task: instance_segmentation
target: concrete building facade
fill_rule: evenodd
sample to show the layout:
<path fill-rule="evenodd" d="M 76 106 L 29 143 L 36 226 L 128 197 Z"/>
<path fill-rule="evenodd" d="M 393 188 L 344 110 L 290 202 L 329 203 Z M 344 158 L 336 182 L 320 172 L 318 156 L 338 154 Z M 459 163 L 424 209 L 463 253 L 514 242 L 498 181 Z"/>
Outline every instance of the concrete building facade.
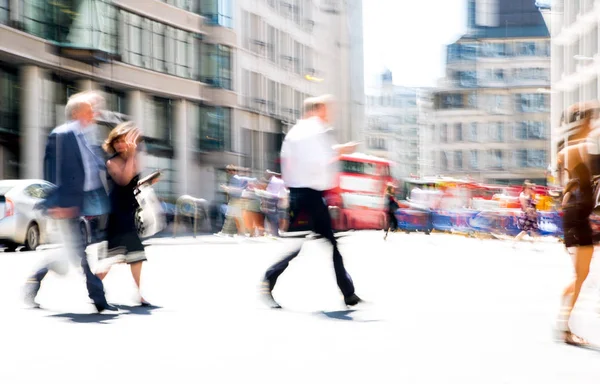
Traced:
<path fill-rule="evenodd" d="M 600 1 L 591 0 L 573 1 L 555 0 L 540 3 L 541 11 L 551 32 L 552 40 L 552 83 L 551 106 L 552 140 L 551 161 L 552 167 L 556 169 L 556 158 L 558 142 L 564 139 L 558 132 L 560 119 L 566 108 L 573 104 L 598 99 L 600 86 L 600 68 L 599 64 L 600 56 Z"/>
<path fill-rule="evenodd" d="M 343 102 L 352 99 L 350 90 L 341 88 L 357 70 L 340 71 L 341 62 L 353 56 L 354 50 L 342 45 L 351 39 L 348 29 L 340 28 L 360 11 L 360 0 L 341 5 L 300 1 L 250 0 L 94 0 L 50 2 L 39 0 L 8 0 L 0 4 L 0 178 L 41 178 L 43 149 L 49 130 L 64 121 L 64 104 L 72 93 L 90 89 L 101 90 L 106 96 L 108 110 L 127 115 L 143 129 L 146 141 L 145 165 L 148 170 L 159 168 L 166 170 L 163 179 L 156 187 L 163 196 L 177 196 L 185 193 L 212 200 L 217 186 L 224 180 L 224 166 L 230 163 L 249 166 L 258 172 L 268 168 L 277 168 L 278 147 L 287 127 L 298 118 L 303 96 L 331 92 Z M 352 137 L 349 124 L 338 125 L 341 139 Z M 340 107 L 340 120 L 352 121 L 354 111 Z M 98 140 L 106 133 L 99 131 Z"/>
<path fill-rule="evenodd" d="M 549 33 L 535 4 L 535 0 L 502 0 L 484 1 L 468 0 L 468 32 L 447 48 L 446 77 L 440 81 L 433 95 L 433 109 L 428 130 L 425 135 L 424 144 L 433 155 L 425 174 L 463 177 L 468 176 L 484 182 L 508 184 L 522 183 L 526 178 L 542 185 L 546 182 L 547 167 L 550 162 L 550 47 Z"/>

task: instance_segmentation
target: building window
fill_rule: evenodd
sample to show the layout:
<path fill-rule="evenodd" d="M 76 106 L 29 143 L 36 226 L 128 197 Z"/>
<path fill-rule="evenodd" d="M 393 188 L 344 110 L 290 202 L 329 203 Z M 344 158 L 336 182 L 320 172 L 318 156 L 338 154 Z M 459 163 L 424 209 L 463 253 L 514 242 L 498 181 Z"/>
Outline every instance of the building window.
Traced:
<path fill-rule="evenodd" d="M 268 24 L 267 29 L 267 55 L 269 60 L 274 63 L 277 63 L 277 51 L 279 44 L 279 30 Z"/>
<path fill-rule="evenodd" d="M 223 45 L 203 44 L 201 51 L 201 73 L 200 80 L 214 87 L 223 88 L 232 90 L 232 73 L 231 68 L 232 52 L 231 48 Z"/>
<path fill-rule="evenodd" d="M 515 126 L 514 133 L 514 138 L 517 140 L 541 140 L 545 139 L 546 135 L 546 123 L 539 121 L 524 121 L 519 123 Z"/>
<path fill-rule="evenodd" d="M 233 28 L 233 5 L 236 0 L 200 0 L 200 14 L 207 18 L 209 23 L 214 25 L 218 25 L 229 28 Z"/>
<path fill-rule="evenodd" d="M 489 151 L 489 165 L 490 169 L 499 170 L 504 169 L 503 154 L 502 150 L 495 149 Z"/>
<path fill-rule="evenodd" d="M 448 171 L 448 156 L 446 152 L 444 151 L 443 150 L 440 154 L 440 170 L 443 171 Z"/>
<path fill-rule="evenodd" d="M 490 123 L 489 130 L 489 136 L 492 141 L 499 142 L 504 142 L 504 123 L 502 122 L 497 122 L 495 123 Z"/>
<path fill-rule="evenodd" d="M 516 167 L 519 168 L 526 168 L 527 166 L 527 150 L 515 150 L 514 153 L 514 162 Z"/>
<path fill-rule="evenodd" d="M 103 92 L 105 97 L 106 105 L 106 109 L 109 111 L 121 113 L 126 115 L 126 97 L 124 92 L 109 87 L 105 87 Z"/>
<path fill-rule="evenodd" d="M 0 67 L 0 132 L 7 132 L 15 134 L 18 134 L 20 130 L 20 85 L 17 71 L 13 72 L 3 71 Z"/>
<path fill-rule="evenodd" d="M 76 48 L 90 48 L 107 52 L 116 53 L 118 44 L 117 13 L 116 9 L 109 0 L 69 1 L 53 1 L 23 0 L 15 3 L 21 3 L 20 13 L 25 31 L 36 36 Z M 4 8 L 8 18 L 8 0 L 0 0 L 0 19 Z"/>
<path fill-rule="evenodd" d="M 454 137 L 455 141 L 457 141 L 459 142 L 463 140 L 462 123 L 455 123 L 454 126 L 454 130 L 455 132 Z"/>
<path fill-rule="evenodd" d="M 548 112 L 548 95 L 542 94 L 533 93 L 533 94 L 516 94 L 517 102 L 517 111 L 525 113 Z"/>
<path fill-rule="evenodd" d="M 187 11 L 193 12 L 197 11 L 197 1 L 200 1 L 198 0 L 161 0 L 166 3 L 174 6 L 178 8 L 183 9 Z"/>
<path fill-rule="evenodd" d="M 142 18 L 134 14 L 129 14 L 128 20 L 129 34 L 129 39 L 127 47 L 128 57 L 129 64 L 140 66 L 142 65 Z"/>
<path fill-rule="evenodd" d="M 479 167 L 478 154 L 479 154 L 478 150 L 471 150 L 470 152 L 469 161 L 469 165 L 471 169 L 478 169 Z"/>
<path fill-rule="evenodd" d="M 470 123 L 469 137 L 471 142 L 477 142 L 478 140 L 478 127 L 477 122 L 474 122 Z"/>
<path fill-rule="evenodd" d="M 474 71 L 459 71 L 458 74 L 459 84 L 463 87 L 473 87 L 477 86 L 477 73 Z"/>
<path fill-rule="evenodd" d="M 161 172 L 161 177 L 160 182 L 153 185 L 153 189 L 159 198 L 166 199 L 176 198 L 174 185 L 175 183 L 175 171 L 173 161 L 173 159 L 166 157 L 162 157 L 149 154 L 145 156 L 144 163 L 144 170 L 143 175 L 153 172 L 160 168 Z"/>
<path fill-rule="evenodd" d="M 10 15 L 9 8 L 9 0 L 0 0 L 0 24 L 7 24 L 9 20 L 9 13 Z"/>
<path fill-rule="evenodd" d="M 199 147 L 201 151 L 231 151 L 231 108 L 203 106 L 200 110 Z"/>
<path fill-rule="evenodd" d="M 440 127 L 440 142 L 445 143 L 449 142 L 448 141 L 448 138 L 447 125 L 445 124 L 441 124 Z"/>
<path fill-rule="evenodd" d="M 467 99 L 467 104 L 469 108 L 477 108 L 477 94 L 474 92 L 470 93 L 469 92 Z"/>
<path fill-rule="evenodd" d="M 542 169 L 546 168 L 547 164 L 547 153 L 545 150 L 525 149 L 521 149 L 514 152 L 514 162 L 516 167 L 521 168 L 533 168 Z"/>
<path fill-rule="evenodd" d="M 121 15 L 124 21 L 125 30 L 123 35 L 128 37 L 124 50 L 124 62 L 134 65 L 185 78 L 191 78 L 195 75 L 192 72 L 194 38 L 192 33 L 165 25 L 161 23 L 121 10 Z"/>
<path fill-rule="evenodd" d="M 154 97 L 149 100 L 154 128 L 153 138 L 157 139 L 170 146 L 172 144 L 173 134 L 173 127 L 172 123 L 173 119 L 172 103 L 170 99 L 166 99 L 157 97 Z"/>
<path fill-rule="evenodd" d="M 455 169 L 460 170 L 464 169 L 463 168 L 463 152 L 459 150 L 454 152 L 454 165 Z"/>
<path fill-rule="evenodd" d="M 440 109 L 446 109 L 463 108 L 465 103 L 464 102 L 464 95 L 459 93 L 457 94 L 441 94 L 440 96 L 439 105 Z"/>

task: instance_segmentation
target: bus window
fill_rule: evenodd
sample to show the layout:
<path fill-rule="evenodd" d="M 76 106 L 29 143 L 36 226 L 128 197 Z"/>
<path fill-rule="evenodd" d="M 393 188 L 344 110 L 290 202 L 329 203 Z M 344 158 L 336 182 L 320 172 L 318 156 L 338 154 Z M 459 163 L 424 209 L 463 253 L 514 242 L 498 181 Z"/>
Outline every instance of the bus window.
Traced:
<path fill-rule="evenodd" d="M 376 165 L 375 164 L 352 161 L 344 160 L 341 163 L 342 172 L 345 173 L 371 175 L 375 176 L 377 173 Z"/>
<path fill-rule="evenodd" d="M 381 176 L 385 177 L 389 177 L 390 175 L 390 170 L 388 165 L 381 165 Z"/>

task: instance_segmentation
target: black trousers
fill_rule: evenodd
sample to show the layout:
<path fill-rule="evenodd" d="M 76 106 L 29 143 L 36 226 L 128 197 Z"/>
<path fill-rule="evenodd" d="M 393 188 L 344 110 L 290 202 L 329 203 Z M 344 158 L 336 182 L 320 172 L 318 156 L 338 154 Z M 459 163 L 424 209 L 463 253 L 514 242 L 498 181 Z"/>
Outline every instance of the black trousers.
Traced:
<path fill-rule="evenodd" d="M 395 215 L 395 211 L 394 210 L 390 210 L 387 214 L 388 218 L 388 229 L 393 231 L 398 229 L 398 223 L 397 219 Z"/>
<path fill-rule="evenodd" d="M 307 188 L 290 188 L 290 201 L 289 209 L 290 223 L 297 218 L 299 212 L 303 212 L 307 214 L 309 218 L 312 231 L 320 235 L 329 241 L 333 247 L 333 262 L 337 283 L 344 297 L 349 297 L 355 293 L 354 285 L 350 276 L 345 269 L 342 256 L 339 251 L 336 239 L 333 233 L 329 211 L 323 199 L 323 192 Z M 271 289 L 274 287 L 278 278 L 285 270 L 293 259 L 301 252 L 303 243 L 299 248 L 288 254 L 280 261 L 276 263 L 268 269 L 265 275 L 265 279 L 270 282 Z"/>

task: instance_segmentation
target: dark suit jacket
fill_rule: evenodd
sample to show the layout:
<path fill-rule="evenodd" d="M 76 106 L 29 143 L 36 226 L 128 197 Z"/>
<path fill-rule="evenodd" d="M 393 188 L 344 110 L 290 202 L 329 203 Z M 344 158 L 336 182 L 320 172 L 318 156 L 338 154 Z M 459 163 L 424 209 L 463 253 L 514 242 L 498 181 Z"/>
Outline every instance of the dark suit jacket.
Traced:
<path fill-rule="evenodd" d="M 77 123 L 70 122 L 54 129 L 49 135 L 45 151 L 44 162 L 44 179 L 56 185 L 57 188 L 49 195 L 44 205 L 48 208 L 59 207 L 63 208 L 70 207 L 78 207 L 82 212 L 84 203 L 84 193 L 85 171 L 84 164 L 75 131 Z"/>

